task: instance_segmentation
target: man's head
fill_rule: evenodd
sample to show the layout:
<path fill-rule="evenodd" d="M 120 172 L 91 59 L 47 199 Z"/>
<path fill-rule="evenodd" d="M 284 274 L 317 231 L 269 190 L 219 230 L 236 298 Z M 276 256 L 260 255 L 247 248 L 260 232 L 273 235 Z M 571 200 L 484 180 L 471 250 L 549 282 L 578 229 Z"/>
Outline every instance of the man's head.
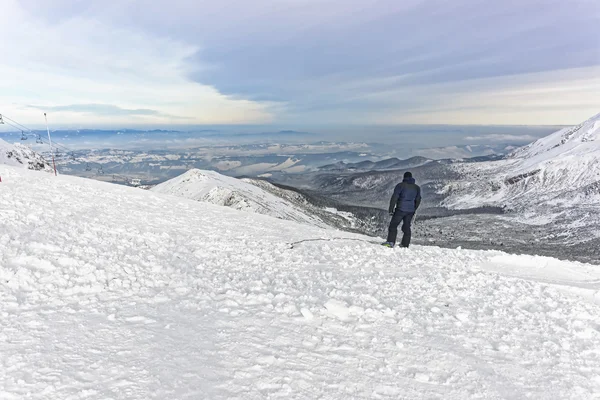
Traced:
<path fill-rule="evenodd" d="M 407 172 L 404 173 L 404 178 L 412 178 L 412 173 L 407 171 Z"/>

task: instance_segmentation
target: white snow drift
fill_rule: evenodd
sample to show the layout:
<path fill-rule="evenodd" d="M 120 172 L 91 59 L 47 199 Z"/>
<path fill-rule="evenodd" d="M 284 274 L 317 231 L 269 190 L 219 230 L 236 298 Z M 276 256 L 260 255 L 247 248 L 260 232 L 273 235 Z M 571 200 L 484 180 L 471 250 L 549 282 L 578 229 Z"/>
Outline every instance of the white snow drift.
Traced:
<path fill-rule="evenodd" d="M 513 256 L 502 253 L 419 247 L 391 250 L 368 242 L 364 236 L 346 234 L 181 198 L 69 176 L 60 177 L 0 165 L 0 349 L 0 399 L 316 399 L 595 399 L 600 394 L 600 271 L 597 267 L 540 257 Z"/>

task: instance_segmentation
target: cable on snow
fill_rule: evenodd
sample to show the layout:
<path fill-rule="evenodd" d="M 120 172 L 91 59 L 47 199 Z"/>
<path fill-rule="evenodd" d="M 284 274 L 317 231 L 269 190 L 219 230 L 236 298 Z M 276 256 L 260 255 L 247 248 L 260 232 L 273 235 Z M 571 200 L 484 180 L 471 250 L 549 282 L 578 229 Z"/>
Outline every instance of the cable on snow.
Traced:
<path fill-rule="evenodd" d="M 338 237 L 334 237 L 332 238 L 318 238 L 306 239 L 294 242 L 289 243 L 287 244 L 291 247 L 288 249 L 294 249 L 296 245 L 307 242 L 322 241 L 340 241 L 342 240 L 357 241 L 374 244 L 379 244 L 382 242 L 356 238 Z"/>

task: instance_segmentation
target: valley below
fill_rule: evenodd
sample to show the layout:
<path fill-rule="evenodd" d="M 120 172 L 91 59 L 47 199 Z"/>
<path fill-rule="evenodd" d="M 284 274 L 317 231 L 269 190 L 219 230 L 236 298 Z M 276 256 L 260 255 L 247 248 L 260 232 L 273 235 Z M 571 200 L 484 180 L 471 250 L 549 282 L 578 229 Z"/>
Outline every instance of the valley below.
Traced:
<path fill-rule="evenodd" d="M 499 250 L 511 253 L 546 256 L 561 259 L 591 263 L 600 265 L 600 238 L 591 233 L 597 229 L 597 225 L 566 228 L 571 221 L 562 220 L 545 223 L 524 223 L 520 214 L 513 211 L 506 211 L 498 207 L 481 207 L 459 210 L 437 207 L 424 207 L 417 212 L 413 227 L 413 244 L 432 245 L 447 248 L 461 248 L 477 250 Z M 386 209 L 380 204 L 376 207 L 369 207 L 362 205 L 342 205 L 337 199 L 329 201 L 339 209 L 352 213 L 359 222 L 356 229 L 345 229 L 342 225 L 337 228 L 362 233 L 379 238 L 383 241 L 386 235 L 390 218 Z M 326 203 L 326 194 L 321 194 L 319 201 L 307 195 L 315 204 Z M 310 193 L 314 195 L 314 191 L 299 190 L 300 193 Z M 424 200 L 425 204 L 432 202 Z"/>

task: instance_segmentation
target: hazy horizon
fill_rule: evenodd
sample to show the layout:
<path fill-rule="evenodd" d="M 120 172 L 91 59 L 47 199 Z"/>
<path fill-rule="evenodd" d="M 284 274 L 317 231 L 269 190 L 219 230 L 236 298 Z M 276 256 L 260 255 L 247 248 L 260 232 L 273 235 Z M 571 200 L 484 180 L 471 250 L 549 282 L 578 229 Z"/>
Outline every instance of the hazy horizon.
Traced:
<path fill-rule="evenodd" d="M 334 127 L 317 129 L 295 130 L 285 126 L 231 126 L 207 125 L 197 129 L 183 130 L 149 131 L 134 129 L 113 129 L 51 130 L 54 142 L 71 150 L 96 149 L 113 149 L 147 151 L 156 150 L 178 150 L 200 147 L 229 146 L 240 146 L 252 144 L 311 144 L 319 142 L 366 143 L 383 151 L 389 147 L 389 153 L 401 157 L 409 157 L 413 155 L 428 155 L 437 158 L 444 158 L 458 156 L 453 146 L 487 146 L 496 150 L 509 146 L 523 146 L 562 128 L 561 126 L 472 126 L 450 125 L 400 125 L 392 127 L 373 126 L 369 127 Z M 35 143 L 36 135 L 28 135 L 28 141 L 21 141 L 21 132 L 14 129 L 12 133 L 0 132 L 0 137 L 8 141 L 20 141 L 42 151 L 46 148 Z M 443 149 L 439 151 L 423 153 L 423 149 Z M 45 130 L 38 130 L 45 140 L 46 136 Z"/>

